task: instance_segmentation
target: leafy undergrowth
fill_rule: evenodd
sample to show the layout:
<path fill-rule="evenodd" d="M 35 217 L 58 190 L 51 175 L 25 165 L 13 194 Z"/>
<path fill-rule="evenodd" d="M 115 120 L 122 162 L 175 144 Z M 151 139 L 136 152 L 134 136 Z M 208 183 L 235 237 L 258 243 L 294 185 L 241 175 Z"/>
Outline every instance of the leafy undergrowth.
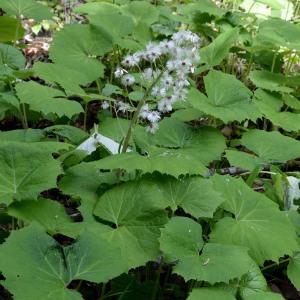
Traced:
<path fill-rule="evenodd" d="M 299 210 L 300 188 L 300 100 L 300 44 L 299 1 L 241 1 L 112 1 L 64 1 L 0 0 L 0 295 L 1 299 L 30 300 L 177 299 L 268 300 L 300 298 L 300 221 Z"/>

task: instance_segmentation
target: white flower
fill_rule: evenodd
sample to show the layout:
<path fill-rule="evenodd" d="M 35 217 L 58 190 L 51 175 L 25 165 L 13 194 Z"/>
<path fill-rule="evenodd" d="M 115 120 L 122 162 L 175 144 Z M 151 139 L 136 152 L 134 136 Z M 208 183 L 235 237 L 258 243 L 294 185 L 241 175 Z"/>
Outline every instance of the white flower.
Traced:
<path fill-rule="evenodd" d="M 108 101 L 103 101 L 101 104 L 101 108 L 105 110 L 109 108 L 110 106 Z"/>
<path fill-rule="evenodd" d="M 150 123 L 146 128 L 146 132 L 153 134 L 157 131 L 159 127 L 158 123 Z"/>
<path fill-rule="evenodd" d="M 183 89 L 178 89 L 174 91 L 174 94 L 173 94 L 175 98 L 179 101 L 185 101 L 187 97 L 188 91 L 187 89 L 181 88 Z"/>
<path fill-rule="evenodd" d="M 162 55 L 161 49 L 160 49 L 159 45 L 153 43 L 149 43 L 146 47 L 146 53 L 145 58 L 150 61 L 152 62 L 155 61 L 158 57 Z"/>
<path fill-rule="evenodd" d="M 122 68 L 118 67 L 117 67 L 114 73 L 114 74 L 116 78 L 120 78 L 126 73 L 128 72 Z"/>
<path fill-rule="evenodd" d="M 174 41 L 170 40 L 171 41 L 165 40 L 161 42 L 160 42 L 159 46 L 161 50 L 161 51 L 163 54 L 167 54 L 176 46 Z"/>
<path fill-rule="evenodd" d="M 191 68 L 193 65 L 190 59 L 183 59 L 185 60 L 180 60 L 176 62 L 177 68 L 181 70 L 181 71 L 188 72 L 186 73 L 190 72 Z"/>
<path fill-rule="evenodd" d="M 188 87 L 190 84 L 188 80 L 187 81 L 186 77 L 179 77 L 177 81 L 175 82 L 174 87 L 174 88 L 179 89 L 186 87 Z"/>
<path fill-rule="evenodd" d="M 142 75 L 145 80 L 152 80 L 154 76 L 154 70 L 151 68 L 146 68 L 143 73 Z"/>
<path fill-rule="evenodd" d="M 174 94 L 166 96 L 163 100 L 167 103 L 172 104 L 176 102 L 177 100 L 176 96 Z"/>
<path fill-rule="evenodd" d="M 134 55 L 136 58 L 136 59 L 140 60 L 145 58 L 145 52 L 143 51 L 138 51 L 134 53 Z"/>
<path fill-rule="evenodd" d="M 166 88 L 170 88 L 168 87 L 172 86 L 173 82 L 173 78 L 174 77 L 170 76 L 167 72 L 164 77 L 162 79 L 162 86 Z"/>
<path fill-rule="evenodd" d="M 167 94 L 167 90 L 166 89 L 162 87 L 162 88 L 159 89 L 159 91 L 158 95 L 162 97 L 163 97 Z"/>
<path fill-rule="evenodd" d="M 123 59 L 122 64 L 123 65 L 127 67 L 133 67 L 138 65 L 140 61 L 140 57 L 138 55 L 134 54 L 132 55 L 128 55 Z"/>
<path fill-rule="evenodd" d="M 159 111 L 164 113 L 171 112 L 173 110 L 172 105 L 170 102 L 171 101 L 167 101 L 163 99 L 164 100 L 161 100 L 158 104 L 158 109 Z"/>
<path fill-rule="evenodd" d="M 121 102 L 123 101 L 119 101 L 116 103 L 117 109 L 117 111 L 120 111 L 124 113 L 127 111 L 128 111 L 132 108 L 131 107 L 128 103 Z"/>
<path fill-rule="evenodd" d="M 149 108 L 148 104 L 144 104 L 141 109 L 140 114 L 139 112 L 139 117 L 143 119 L 147 119 L 149 112 Z"/>
<path fill-rule="evenodd" d="M 159 95 L 159 90 L 160 90 L 158 86 L 154 86 L 151 91 L 151 95 L 155 97 Z"/>
<path fill-rule="evenodd" d="M 155 111 L 150 111 L 147 116 L 148 121 L 152 123 L 154 123 L 158 122 L 161 118 L 159 112 Z"/>
<path fill-rule="evenodd" d="M 176 69 L 176 61 L 174 60 L 168 60 L 166 64 L 166 68 L 170 71 L 172 71 Z"/>
<path fill-rule="evenodd" d="M 151 95 L 155 97 L 163 97 L 165 96 L 167 92 L 165 88 L 164 87 L 154 86 L 151 91 Z"/>
<path fill-rule="evenodd" d="M 181 45 L 185 43 L 189 43 L 195 45 L 199 45 L 200 42 L 200 38 L 195 34 L 190 31 L 180 31 L 178 32 L 173 34 L 172 39 L 173 40 L 179 45 Z"/>
<path fill-rule="evenodd" d="M 135 83 L 135 80 L 133 76 L 129 74 L 127 74 L 123 76 L 121 80 L 121 81 L 124 86 L 129 86 Z"/>

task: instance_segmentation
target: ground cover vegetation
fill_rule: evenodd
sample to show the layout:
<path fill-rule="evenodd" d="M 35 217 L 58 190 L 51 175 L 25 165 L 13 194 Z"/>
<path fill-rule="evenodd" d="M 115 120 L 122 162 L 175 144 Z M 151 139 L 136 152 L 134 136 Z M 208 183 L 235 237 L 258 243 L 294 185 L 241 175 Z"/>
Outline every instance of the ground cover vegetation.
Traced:
<path fill-rule="evenodd" d="M 300 188 L 300 88 L 300 2 L 284 0 L 185 0 L 181 1 L 77 0 L 0 0 L 0 299 L 33 300 L 180 299 L 265 300 L 300 299 Z"/>

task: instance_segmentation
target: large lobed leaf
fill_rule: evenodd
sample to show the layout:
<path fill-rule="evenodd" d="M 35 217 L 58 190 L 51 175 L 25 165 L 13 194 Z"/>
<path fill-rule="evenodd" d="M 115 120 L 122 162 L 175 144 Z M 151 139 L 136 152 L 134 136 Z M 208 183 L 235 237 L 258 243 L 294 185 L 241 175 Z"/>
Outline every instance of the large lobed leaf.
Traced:
<path fill-rule="evenodd" d="M 193 289 L 192 291 L 187 299 L 188 300 L 203 300 L 207 299 L 212 300 L 221 300 L 219 299 L 226 300 L 235 300 L 236 298 L 229 292 L 224 290 L 211 288 L 200 288 L 196 289 Z"/>
<path fill-rule="evenodd" d="M 48 19 L 51 19 L 53 15 L 50 10 L 46 5 L 43 5 L 34 0 L 0 0 L 0 8 L 2 8 L 8 15 L 23 16 L 30 19 L 35 19 L 36 21 L 40 21 Z"/>
<path fill-rule="evenodd" d="M 0 19 L 0 42 L 4 42 L 13 41 L 17 40 L 23 37 L 25 31 L 23 27 L 22 26 L 20 21 L 14 18 L 6 16 L 1 16 Z"/>
<path fill-rule="evenodd" d="M 121 251 L 121 258 L 127 261 L 128 269 L 140 266 L 151 260 L 155 260 L 159 254 L 159 249 L 158 238 L 160 234 L 159 229 L 167 222 L 164 197 L 156 185 L 147 181 L 143 180 L 135 182 L 129 182 L 113 188 L 102 195 L 99 200 L 94 210 L 94 214 L 101 219 L 114 225 L 115 228 L 110 228 L 102 236 L 120 247 Z"/>
<path fill-rule="evenodd" d="M 195 108 L 217 118 L 221 119 L 225 123 L 233 121 L 238 121 L 240 122 L 246 119 L 256 120 L 260 114 L 253 102 L 252 103 L 251 97 L 252 93 L 242 82 L 236 79 L 233 75 L 229 75 L 221 72 L 213 70 L 204 78 L 204 80 L 207 97 L 195 89 L 191 89 L 188 98 L 189 103 Z"/>
<path fill-rule="evenodd" d="M 154 181 L 162 192 L 163 192 L 167 201 L 165 206 L 169 206 L 173 211 L 176 211 L 178 207 L 182 207 L 185 212 L 190 214 L 196 218 L 212 218 L 214 213 L 216 210 L 224 200 L 218 192 L 214 190 L 212 180 L 199 177 L 194 177 L 182 179 L 177 179 L 170 177 L 165 177 L 161 176 Z"/>
<path fill-rule="evenodd" d="M 244 152 L 239 152 L 235 150 L 226 150 L 226 156 L 229 161 L 231 165 L 242 167 L 251 170 L 257 166 L 262 166 L 267 165 L 271 163 L 284 163 L 292 159 L 298 158 L 300 153 L 300 142 L 296 140 L 281 134 L 278 131 L 268 132 L 261 130 L 253 129 L 243 134 L 241 141 L 241 144 L 256 154 L 257 156 Z"/>
<path fill-rule="evenodd" d="M 238 37 L 239 31 L 238 27 L 237 27 L 230 29 L 225 31 L 225 32 L 220 34 L 214 41 L 207 46 L 202 48 L 201 49 L 200 51 L 201 61 L 205 63 L 210 67 L 216 66 L 216 65 L 220 64 L 223 59 L 228 55 L 229 51 L 232 46 L 236 41 Z"/>
<path fill-rule="evenodd" d="M 86 280 L 98 283 L 107 281 L 119 275 L 125 271 L 125 267 L 124 263 L 120 258 L 120 250 L 90 231 L 83 232 L 78 240 L 73 245 L 66 247 L 61 246 L 38 226 L 34 224 L 30 226 L 12 233 L 5 243 L 0 246 L 0 269 L 6 278 L 2 283 L 14 296 L 14 300 L 28 300 L 37 299 L 78 300 L 83 299 L 77 291 L 67 289 L 68 284 L 73 280 Z"/>
<path fill-rule="evenodd" d="M 251 257 L 259 264 L 262 265 L 266 259 L 276 261 L 281 257 L 285 255 L 291 255 L 297 248 L 296 232 L 285 214 L 278 209 L 277 205 L 265 196 L 254 191 L 241 179 L 235 179 L 228 176 L 214 176 L 215 185 L 215 189 L 220 192 L 225 199 L 223 206 L 225 210 L 233 214 L 233 217 L 225 217 L 218 221 L 212 231 L 210 236 L 212 242 L 226 244 L 231 244 L 244 246 L 249 248 Z"/>
<path fill-rule="evenodd" d="M 196 132 L 189 126 L 182 122 L 166 118 L 162 123 L 163 130 L 159 130 L 156 136 L 148 135 L 141 129 L 137 130 L 135 137 L 136 142 L 141 148 L 147 152 L 147 155 L 143 156 L 137 153 L 130 153 L 114 155 L 100 160 L 89 163 L 92 166 L 102 169 L 116 169 L 120 168 L 129 171 L 140 170 L 146 173 L 158 172 L 176 177 L 183 174 L 198 175 L 207 175 L 206 165 L 215 160 L 219 160 L 222 153 L 226 147 L 225 140 L 221 133 L 212 127 L 202 127 Z"/>
<path fill-rule="evenodd" d="M 184 277 L 185 281 L 192 279 L 200 281 L 206 281 L 212 284 L 219 282 L 229 282 L 231 279 L 240 277 L 247 272 L 251 260 L 247 253 L 246 248 L 229 245 L 209 243 L 204 245 L 202 238 L 202 229 L 200 225 L 191 219 L 184 217 L 173 217 L 165 226 L 161 231 L 160 244 L 161 249 L 168 259 L 176 262 L 174 272 Z M 198 251 L 201 251 L 200 256 Z"/>
<path fill-rule="evenodd" d="M 0 146 L 0 189 L 1 203 L 10 204 L 13 200 L 32 199 L 36 199 L 39 193 L 45 190 L 56 187 L 56 181 L 57 177 L 61 172 L 60 163 L 54 159 L 49 152 L 37 147 L 33 144 L 29 144 L 13 142 L 3 142 Z"/>
<path fill-rule="evenodd" d="M 83 112 L 81 104 L 75 101 L 64 99 L 65 95 L 64 93 L 56 89 L 41 85 L 33 81 L 17 84 L 16 87 L 17 94 L 21 101 L 21 103 L 25 103 L 28 104 L 31 110 L 43 113 L 45 115 L 53 113 L 61 117 L 65 115 L 70 118 L 76 114 Z"/>
<path fill-rule="evenodd" d="M 37 200 L 29 200 L 25 201 L 15 202 L 8 207 L 7 211 L 8 215 L 24 221 L 28 223 L 36 222 L 40 224 L 46 231 L 52 235 L 60 233 L 72 237 L 76 237 L 80 228 L 81 223 L 73 223 L 70 217 L 67 213 L 64 207 L 58 202 L 47 199 L 41 198 Z"/>
<path fill-rule="evenodd" d="M 65 28 L 55 34 L 50 50 L 49 54 L 54 63 L 59 64 L 62 68 L 65 66 L 83 74 L 87 79 L 90 82 L 104 75 L 104 67 L 98 58 L 98 57 L 103 55 L 111 49 L 112 45 L 111 37 L 98 28 L 95 28 L 90 25 L 74 24 L 63 27 Z"/>

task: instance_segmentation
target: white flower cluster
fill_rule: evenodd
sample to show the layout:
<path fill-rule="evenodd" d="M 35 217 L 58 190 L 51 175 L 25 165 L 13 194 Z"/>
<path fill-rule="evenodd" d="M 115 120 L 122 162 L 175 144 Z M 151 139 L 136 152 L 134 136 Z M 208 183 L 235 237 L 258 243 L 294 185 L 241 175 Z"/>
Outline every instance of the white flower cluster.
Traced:
<path fill-rule="evenodd" d="M 142 72 L 141 79 L 145 83 L 145 86 L 152 86 L 150 93 L 151 98 L 148 100 L 154 100 L 157 104 L 157 111 L 150 110 L 147 104 L 142 108 L 139 117 L 149 122 L 149 126 L 147 127 L 147 131 L 153 133 L 158 129 L 158 122 L 161 118 L 161 114 L 173 111 L 173 104 L 177 101 L 185 101 L 188 92 L 187 88 L 190 84 L 188 78 L 189 74 L 194 72 L 196 66 L 199 62 L 200 58 L 199 56 L 200 38 L 195 34 L 190 31 L 180 31 L 173 34 L 169 40 L 165 40 L 158 43 L 149 43 L 144 51 L 139 51 L 131 55 L 127 55 L 121 63 L 124 68 L 118 67 L 115 71 L 115 77 L 120 79 L 122 84 L 127 87 L 135 84 L 135 79 L 126 69 L 138 67 L 138 71 Z"/>

